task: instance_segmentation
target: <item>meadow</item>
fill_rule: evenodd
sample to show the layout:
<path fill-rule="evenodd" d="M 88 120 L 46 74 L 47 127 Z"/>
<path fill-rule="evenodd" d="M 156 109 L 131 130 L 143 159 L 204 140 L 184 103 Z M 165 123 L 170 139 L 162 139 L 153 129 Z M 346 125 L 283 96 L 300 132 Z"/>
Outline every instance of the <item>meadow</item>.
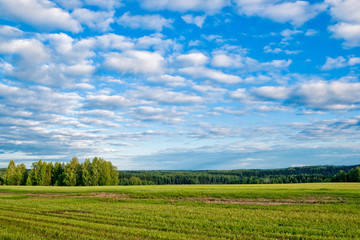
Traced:
<path fill-rule="evenodd" d="M 313 183 L 310 184 L 204 185 L 118 186 L 80 187 L 10 186 L 0 186 L 0 239 L 360 239 L 360 183 Z"/>

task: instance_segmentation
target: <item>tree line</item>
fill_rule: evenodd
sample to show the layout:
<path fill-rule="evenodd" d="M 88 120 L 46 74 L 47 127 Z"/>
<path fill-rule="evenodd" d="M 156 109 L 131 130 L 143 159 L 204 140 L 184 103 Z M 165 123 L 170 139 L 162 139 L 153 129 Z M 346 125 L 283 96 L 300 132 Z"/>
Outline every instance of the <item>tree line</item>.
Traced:
<path fill-rule="evenodd" d="M 303 167 L 293 167 L 281 169 L 268 169 L 264 170 L 258 169 L 219 170 L 185 171 L 119 171 L 119 177 L 120 185 L 143 185 L 154 184 L 158 185 L 167 184 L 253 184 L 298 183 L 305 183 L 338 181 L 336 177 L 338 173 L 347 172 L 351 173 L 351 176 L 355 176 L 355 169 L 359 175 L 359 166 L 307 166 Z M 347 177 L 344 181 L 355 181 L 355 177 Z"/>
<path fill-rule="evenodd" d="M 332 179 L 333 182 L 360 182 L 360 167 L 358 166 L 355 168 L 350 169 L 347 173 L 344 170 L 340 170 L 338 174 L 335 175 Z"/>
<path fill-rule="evenodd" d="M 9 185 L 47 186 L 89 186 L 112 185 L 118 185 L 119 181 L 117 168 L 109 161 L 105 161 L 104 159 L 96 157 L 91 160 L 87 159 L 82 163 L 79 162 L 78 158 L 74 157 L 71 161 L 66 163 L 56 161 L 54 165 L 52 162 L 46 162 L 41 160 L 32 163 L 31 170 L 27 170 L 24 164 L 18 164 L 17 166 L 13 160 L 10 161 L 8 167 L 2 177 L 3 183 Z"/>
<path fill-rule="evenodd" d="M 48 163 L 40 161 L 33 163 L 30 171 L 26 170 L 25 164 L 20 164 L 16 166 L 14 162 L 10 161 L 9 165 L 2 177 L 0 172 L 0 183 L 11 185 L 44 185 L 67 186 L 84 186 L 107 185 L 148 185 L 179 184 L 254 184 L 297 183 L 330 182 L 360 182 L 360 166 L 316 166 L 294 167 L 279 169 L 268 169 L 264 170 L 256 169 L 218 170 L 188 171 L 118 171 L 111 163 L 95 157 L 92 161 L 86 159 L 83 163 L 79 163 L 77 158 L 73 158 L 70 162 L 66 163 L 52 162 Z"/>

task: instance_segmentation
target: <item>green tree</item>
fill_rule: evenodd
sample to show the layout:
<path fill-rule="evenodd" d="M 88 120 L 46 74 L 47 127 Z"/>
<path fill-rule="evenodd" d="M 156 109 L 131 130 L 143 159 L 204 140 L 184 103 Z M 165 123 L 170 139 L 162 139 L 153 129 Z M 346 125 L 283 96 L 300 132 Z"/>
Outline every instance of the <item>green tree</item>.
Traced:
<path fill-rule="evenodd" d="M 28 176 L 28 170 L 27 170 L 25 165 L 24 164 L 21 164 L 17 165 L 16 169 L 18 177 L 17 182 L 18 180 L 17 184 L 18 183 L 17 185 L 26 185 L 26 183 Z"/>
<path fill-rule="evenodd" d="M 347 175 L 349 177 L 347 177 L 349 182 L 360 182 L 360 168 L 359 166 L 350 170 L 349 171 Z"/>
<path fill-rule="evenodd" d="M 96 157 L 94 157 L 92 161 L 92 178 L 91 185 L 96 186 L 100 185 L 99 184 L 100 174 L 101 174 L 100 172 L 101 164 L 98 158 Z"/>
<path fill-rule="evenodd" d="M 16 165 L 14 161 L 12 160 L 11 160 L 8 165 L 8 168 L 7 168 L 5 173 L 4 176 L 5 183 L 8 185 L 17 185 L 18 181 L 18 176 L 16 168 Z"/>
<path fill-rule="evenodd" d="M 73 156 L 72 160 L 65 165 L 64 174 L 65 174 L 64 183 L 67 186 L 74 186 L 81 185 L 81 166 L 78 160 L 78 158 L 74 157 Z"/>
<path fill-rule="evenodd" d="M 55 161 L 54 169 L 52 173 L 52 185 L 58 186 L 62 186 L 64 185 L 64 181 L 63 183 L 65 176 L 64 171 L 65 165 L 64 163 L 56 162 Z"/>
<path fill-rule="evenodd" d="M 91 159 L 85 159 L 85 161 L 81 164 L 82 176 L 82 185 L 87 186 L 91 186 L 92 184 L 92 176 L 93 178 L 92 169 L 92 164 L 90 160 Z"/>
<path fill-rule="evenodd" d="M 131 178 L 130 176 L 129 183 L 131 185 L 141 185 L 142 183 L 141 179 L 137 177 L 132 176 Z"/>

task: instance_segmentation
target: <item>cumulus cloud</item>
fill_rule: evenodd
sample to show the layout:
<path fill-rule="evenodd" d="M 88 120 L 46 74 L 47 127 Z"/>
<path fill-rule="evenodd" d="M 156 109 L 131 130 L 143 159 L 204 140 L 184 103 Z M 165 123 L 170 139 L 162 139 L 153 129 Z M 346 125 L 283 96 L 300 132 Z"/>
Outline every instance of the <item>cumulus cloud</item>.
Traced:
<path fill-rule="evenodd" d="M 245 71 L 250 72 L 256 71 L 267 70 L 283 69 L 288 68 L 292 61 L 290 60 L 273 60 L 269 62 L 260 62 L 255 59 L 235 53 L 228 53 L 230 52 L 219 50 L 221 51 L 214 51 L 212 60 L 211 65 L 215 67 L 228 68 L 234 68 Z"/>
<path fill-rule="evenodd" d="M 60 33 L 58 34 L 50 34 L 47 36 L 55 52 L 62 60 L 66 62 L 75 64 L 79 61 L 95 56 L 95 52 L 91 49 L 95 46 L 96 42 L 90 39 L 84 39 L 80 40 L 74 39 L 70 36 L 64 33 Z"/>
<path fill-rule="evenodd" d="M 194 94 L 189 94 L 185 92 L 179 92 L 171 91 L 166 88 L 156 87 L 147 87 L 143 86 L 145 87 L 139 87 L 135 90 L 129 92 L 129 94 L 132 98 L 137 99 L 141 99 L 146 100 L 151 102 L 148 103 L 153 103 L 174 104 L 192 104 L 199 103 L 203 102 L 203 98 Z"/>
<path fill-rule="evenodd" d="M 187 67 L 179 69 L 179 72 L 185 74 L 198 78 L 203 78 L 212 79 L 217 81 L 221 83 L 232 84 L 238 83 L 242 81 L 242 80 L 243 79 L 238 76 L 230 74 L 227 74 L 223 72 L 209 68 L 204 67 L 200 66 L 201 67 Z"/>
<path fill-rule="evenodd" d="M 77 21 L 73 19 L 69 13 L 58 7 L 53 3 L 47 0 L 21 0 L 17 1 L 9 0 L 2 0 L 0 3 L 0 16 L 3 18 L 18 22 L 18 21 L 23 22 L 40 28 L 51 29 L 49 30 L 58 29 L 68 31 L 76 33 L 82 31 L 82 27 Z"/>
<path fill-rule="evenodd" d="M 239 13 L 248 16 L 257 16 L 270 19 L 276 22 L 284 23 L 289 22 L 294 25 L 300 26 L 320 13 L 326 9 L 326 4 L 314 4 L 312 6 L 309 2 L 303 1 L 281 1 L 281 2 L 274 0 L 260 0 L 256 1 L 252 0 L 235 0 L 236 4 L 238 8 Z"/>
<path fill-rule="evenodd" d="M 182 18 L 186 23 L 190 24 L 194 24 L 200 28 L 202 28 L 203 25 L 206 18 L 206 15 L 202 16 L 194 16 L 189 14 L 187 15 L 182 16 Z"/>
<path fill-rule="evenodd" d="M 334 25 L 330 25 L 328 29 L 332 32 L 335 38 L 340 38 L 345 40 L 344 45 L 348 47 L 353 47 L 360 46 L 360 2 L 356 0 L 325 0 L 330 6 L 330 13 L 333 19 L 339 22 Z"/>
<path fill-rule="evenodd" d="M 21 61 L 26 62 L 26 64 L 36 63 L 41 62 L 48 58 L 48 53 L 44 45 L 39 41 L 35 39 L 14 39 L 16 40 L 4 41 L 0 42 L 0 53 L 5 54 L 13 54 L 20 55 L 21 57 Z"/>
<path fill-rule="evenodd" d="M 278 87 L 272 86 L 263 86 L 265 87 L 261 87 L 253 89 L 253 93 L 256 95 L 266 98 L 277 100 L 284 100 L 288 98 L 290 93 L 291 93 L 291 89 L 282 86 Z"/>
<path fill-rule="evenodd" d="M 302 52 L 301 50 L 291 50 L 279 48 L 271 48 L 271 46 L 265 46 L 264 48 L 264 52 L 267 53 L 271 53 L 275 54 L 284 53 L 288 55 L 294 55 L 298 54 Z"/>
<path fill-rule="evenodd" d="M 360 58 L 358 57 L 351 57 L 348 59 L 343 58 L 345 57 L 340 56 L 336 58 L 327 57 L 326 60 L 325 64 L 321 67 L 321 70 L 326 71 L 324 70 L 329 70 L 343 68 L 349 66 L 353 66 L 357 64 L 360 64 Z"/>
<path fill-rule="evenodd" d="M 153 10 L 163 10 L 167 9 L 167 10 L 183 12 L 192 11 L 202 11 L 211 14 L 218 12 L 224 7 L 230 4 L 230 0 L 200 0 L 184 1 L 162 0 L 141 0 L 140 2 L 142 7 L 146 9 Z"/>
<path fill-rule="evenodd" d="M 84 6 L 97 7 L 101 9 L 108 10 L 110 11 L 117 7 L 119 7 L 123 4 L 121 4 L 121 0 L 53 0 L 60 6 L 67 9 L 74 9 L 84 7 Z"/>
<path fill-rule="evenodd" d="M 196 53 L 183 54 L 177 57 L 177 61 L 185 65 L 188 65 L 193 66 L 193 65 L 197 66 L 206 64 L 208 61 L 208 57 L 204 55 L 205 54 L 198 52 L 194 52 Z"/>
<path fill-rule="evenodd" d="M 293 104 L 315 110 L 343 110 L 360 109 L 360 97 L 358 93 L 360 90 L 360 83 L 355 83 L 340 81 L 324 82 L 326 81 L 310 81 L 298 85 L 287 87 L 275 87 L 269 86 L 251 89 L 253 93 L 256 97 L 267 98 L 271 101 L 274 100 L 281 100 L 287 104 Z M 245 92 L 241 92 L 241 95 L 249 94 Z"/>
<path fill-rule="evenodd" d="M 0 94 L 2 97 L 2 101 L 6 103 L 6 105 L 23 111 L 27 110 L 31 111 L 53 113 L 70 113 L 81 105 L 80 103 L 82 99 L 78 94 L 74 93 L 64 93 L 52 90 L 51 88 L 43 87 L 35 87 L 27 89 L 8 85 L 0 83 Z"/>
<path fill-rule="evenodd" d="M 125 97 L 120 95 L 89 95 L 86 97 L 86 101 L 84 105 L 84 108 L 89 109 L 97 109 L 114 110 L 128 106 L 132 105 L 131 101 Z"/>
<path fill-rule="evenodd" d="M 175 87 L 186 86 L 187 84 L 187 82 L 185 78 L 180 76 L 174 76 L 166 74 L 162 74 L 164 75 L 156 76 L 152 76 L 147 79 L 150 82 L 161 83 L 170 86 Z"/>
<path fill-rule="evenodd" d="M 137 28 L 148 30 L 154 30 L 160 32 L 166 27 L 167 28 L 171 28 L 173 20 L 169 19 L 167 19 L 159 15 L 137 15 L 131 16 L 129 12 L 127 12 L 117 19 L 117 21 L 120 25 L 134 29 L 139 29 Z"/>
<path fill-rule="evenodd" d="M 163 72 L 164 63 L 164 59 L 159 53 L 146 51 L 129 50 L 121 53 L 116 52 L 105 54 L 105 60 L 104 65 L 108 68 L 117 71 L 121 73 L 136 73 L 155 74 Z"/>
<path fill-rule="evenodd" d="M 191 133 L 188 133 L 190 138 L 198 138 L 203 139 L 205 138 L 210 139 L 214 138 L 235 137 L 239 137 L 241 132 L 239 129 L 237 129 L 221 126 L 217 126 L 207 123 L 201 123 L 197 124 L 196 128 L 191 131 Z"/>
<path fill-rule="evenodd" d="M 5 25 L 0 25 L 0 36 L 3 37 L 13 38 L 22 36 L 23 34 L 23 33 L 20 29 L 13 27 Z"/>
<path fill-rule="evenodd" d="M 177 123 L 182 122 L 184 121 L 183 116 L 187 114 L 184 112 L 178 112 L 177 113 L 176 108 L 172 108 L 168 109 L 156 107 L 146 106 L 140 106 L 132 109 L 131 114 L 134 117 L 141 120 L 146 121 L 152 121 L 170 123 Z"/>
<path fill-rule="evenodd" d="M 91 28 L 97 29 L 101 31 L 106 31 L 111 30 L 110 23 L 111 25 L 114 21 L 113 16 L 114 15 L 114 11 L 109 12 L 105 11 L 93 11 L 83 8 L 78 8 L 80 9 L 75 9 L 71 14 L 71 16 L 79 22 Z"/>
<path fill-rule="evenodd" d="M 192 53 L 179 55 L 176 59 L 177 61 L 186 66 L 198 66 L 206 64 L 208 61 L 208 57 L 206 56 L 202 53 L 198 52 L 196 52 Z"/>

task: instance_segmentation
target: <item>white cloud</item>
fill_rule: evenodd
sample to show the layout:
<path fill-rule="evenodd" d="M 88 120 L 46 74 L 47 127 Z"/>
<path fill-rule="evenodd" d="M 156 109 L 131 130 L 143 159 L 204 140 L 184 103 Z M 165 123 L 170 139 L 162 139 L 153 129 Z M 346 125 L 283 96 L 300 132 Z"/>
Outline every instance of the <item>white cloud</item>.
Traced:
<path fill-rule="evenodd" d="M 350 57 L 348 60 L 341 56 L 340 56 L 336 58 L 327 57 L 326 60 L 325 64 L 321 67 L 321 70 L 329 70 L 343 68 L 349 66 L 353 66 L 359 64 L 360 64 L 360 58 L 358 57 Z"/>
<path fill-rule="evenodd" d="M 360 64 L 360 57 L 353 57 L 348 60 L 348 64 L 351 66 L 353 66 L 357 64 Z"/>
<path fill-rule="evenodd" d="M 319 32 L 313 29 L 309 29 L 305 32 L 305 36 L 313 36 L 319 33 Z"/>
<path fill-rule="evenodd" d="M 196 0 L 186 1 L 166 0 L 141 0 L 141 6 L 146 9 L 153 10 L 162 10 L 167 9 L 173 11 L 185 12 L 190 11 L 203 11 L 208 13 L 211 14 L 218 12 L 224 7 L 230 4 L 230 0 Z"/>
<path fill-rule="evenodd" d="M 340 38 L 345 39 L 345 46 L 352 47 L 360 46 L 360 23 L 358 24 L 348 23 L 342 22 L 335 25 L 329 26 L 329 30 L 333 32 L 335 38 Z"/>
<path fill-rule="evenodd" d="M 292 39 L 294 35 L 296 35 L 302 33 L 303 33 L 303 31 L 297 30 L 296 30 L 287 29 L 283 30 L 280 34 L 283 38 L 281 42 L 282 44 L 286 44 L 287 42 L 288 41 Z"/>
<path fill-rule="evenodd" d="M 346 67 L 348 65 L 346 59 L 344 57 L 340 56 L 336 58 L 327 57 L 325 64 L 321 67 L 321 70 L 328 70 L 340 68 Z"/>
<path fill-rule="evenodd" d="M 198 66 L 206 64 L 208 61 L 208 57 L 203 54 L 204 53 L 197 52 L 196 53 L 192 53 L 179 55 L 176 59 L 181 63 L 187 66 Z"/>
<path fill-rule="evenodd" d="M 220 71 L 208 68 L 201 66 L 197 67 L 187 67 L 179 69 L 179 72 L 185 74 L 198 78 L 203 78 L 212 79 L 217 81 L 221 83 L 232 84 L 238 83 L 242 81 L 242 80 L 243 79 L 238 76 L 230 74 L 227 74 Z"/>
<path fill-rule="evenodd" d="M 96 37 L 97 41 L 97 44 L 99 48 L 107 48 L 119 50 L 123 50 L 130 49 L 134 48 L 135 45 L 131 38 L 124 36 L 123 36 L 110 33 L 104 35 L 98 36 Z"/>
<path fill-rule="evenodd" d="M 206 15 L 202 16 L 194 16 L 189 14 L 187 15 L 182 16 L 182 18 L 186 23 L 190 24 L 194 24 L 200 28 L 202 28 L 203 25 L 206 18 Z"/>
<path fill-rule="evenodd" d="M 119 95 L 90 95 L 86 96 L 86 102 L 84 106 L 85 108 L 92 109 L 107 109 L 114 110 L 128 106 L 130 106 L 133 104 L 128 99 L 123 96 Z"/>
<path fill-rule="evenodd" d="M 61 6 L 64 8 L 69 9 L 73 9 L 80 8 L 86 5 L 87 6 L 93 6 L 97 7 L 101 9 L 109 10 L 113 10 L 115 7 L 119 7 L 123 4 L 121 4 L 121 0 L 53 0 L 56 2 Z"/>
<path fill-rule="evenodd" d="M 171 123 L 177 123 L 182 122 L 184 121 L 183 116 L 187 114 L 183 112 L 177 112 L 175 107 L 169 109 L 152 107 L 150 106 L 139 106 L 141 107 L 133 108 L 132 111 L 131 115 L 136 118 L 141 120 L 148 121 L 153 121 Z"/>
<path fill-rule="evenodd" d="M 294 25 L 299 26 L 303 25 L 304 23 L 313 18 L 318 14 L 326 9 L 326 4 L 316 4 L 310 5 L 310 3 L 306 1 L 289 1 L 281 2 L 274 0 L 235 0 L 236 3 L 239 9 L 239 13 L 248 16 L 257 16 L 267 18 L 272 20 L 278 22 L 282 23 L 289 22 Z"/>
<path fill-rule="evenodd" d="M 48 53 L 45 47 L 40 41 L 33 39 L 15 39 L 17 40 L 5 41 L 0 42 L 0 53 L 5 54 L 17 54 L 21 56 L 22 57 L 22 61 L 24 61 L 24 64 L 32 64 L 42 62 L 48 58 Z"/>
<path fill-rule="evenodd" d="M 244 67 L 245 64 L 243 63 L 244 59 L 241 55 L 235 55 L 229 56 L 225 54 L 219 53 L 221 54 L 217 54 L 212 58 L 211 65 L 217 67 L 230 67 L 239 68 Z"/>
<path fill-rule="evenodd" d="M 110 12 L 102 11 L 93 11 L 83 8 L 79 8 L 81 9 L 75 9 L 71 14 L 72 17 L 77 20 L 81 23 L 86 25 L 91 28 L 97 29 L 101 31 L 107 31 L 111 30 L 110 23 L 111 25 L 114 21 L 113 16 L 114 15 L 114 11 Z"/>
<path fill-rule="evenodd" d="M 203 101 L 203 98 L 199 96 L 182 92 L 179 92 L 171 91 L 165 88 L 157 87 L 138 87 L 138 89 L 134 90 L 129 93 L 132 99 L 145 100 L 153 102 L 155 102 L 167 104 L 190 104 L 199 103 Z"/>
<path fill-rule="evenodd" d="M 325 81 L 309 81 L 296 85 L 287 87 L 283 86 L 279 87 L 268 86 L 252 89 L 253 96 L 263 98 L 261 99 L 267 98 L 271 101 L 276 100 L 276 101 L 281 100 L 287 102 L 287 104 L 294 104 L 297 106 L 304 106 L 309 109 L 320 110 L 335 110 L 333 111 L 343 110 L 360 109 L 360 95 L 358 94 L 360 90 L 360 83 L 355 83 L 340 81 L 327 82 Z M 247 99 L 252 98 L 243 90 L 241 91 L 233 92 L 232 97 L 240 99 Z"/>
<path fill-rule="evenodd" d="M 74 76 L 80 76 L 82 77 L 93 74 L 95 70 L 95 66 L 92 65 L 92 62 L 87 61 L 83 61 L 77 64 L 68 66 L 69 65 L 60 65 L 60 67 L 63 73 Z"/>
<path fill-rule="evenodd" d="M 23 32 L 17 28 L 5 25 L 0 25 L 0 36 L 5 37 L 13 38 L 22 36 L 23 34 Z"/>
<path fill-rule="evenodd" d="M 291 60 L 273 60 L 270 62 L 259 62 L 255 59 L 239 54 L 229 53 L 226 51 L 219 50 L 221 51 L 214 51 L 212 60 L 211 65 L 215 67 L 230 68 L 234 68 L 245 71 L 249 72 L 263 70 L 268 70 L 283 69 L 288 67 L 292 62 Z"/>
<path fill-rule="evenodd" d="M 20 21 L 40 28 L 53 29 L 57 29 L 74 32 L 76 33 L 81 31 L 82 29 L 81 25 L 75 20 L 71 17 L 69 13 L 59 8 L 53 3 L 47 0 L 20 0 L 16 1 L 10 0 L 2 0 L 0 3 L 0 17 L 12 20 L 16 22 Z"/>
<path fill-rule="evenodd" d="M 264 52 L 267 53 L 271 53 L 275 54 L 284 53 L 287 55 L 293 55 L 298 54 L 302 52 L 301 50 L 291 50 L 278 48 L 274 48 L 274 49 L 269 46 L 265 46 L 264 48 Z"/>
<path fill-rule="evenodd" d="M 279 34 L 282 36 L 287 39 L 291 38 L 294 35 L 302 33 L 302 31 L 298 30 L 284 29 L 286 30 L 284 30 Z"/>
<path fill-rule="evenodd" d="M 283 100 L 288 98 L 290 93 L 291 93 L 291 89 L 285 87 L 279 86 L 281 87 L 267 86 L 263 86 L 265 87 L 254 88 L 252 92 L 259 96 L 276 100 Z"/>
<path fill-rule="evenodd" d="M 46 87 L 34 87 L 29 89 L 11 86 L 0 83 L 0 94 L 8 107 L 14 107 L 18 109 L 50 113 L 71 113 L 72 111 L 80 106 L 80 102 L 82 99 L 78 94 L 74 93 L 62 93 L 51 89 Z"/>
<path fill-rule="evenodd" d="M 136 15 L 132 16 L 127 12 L 120 17 L 119 17 L 117 21 L 120 25 L 134 29 L 141 28 L 139 29 L 154 30 L 160 32 L 162 31 L 164 27 L 171 28 L 173 20 L 169 19 L 167 19 L 159 15 Z"/>
<path fill-rule="evenodd" d="M 104 65 L 109 68 L 122 73 L 149 73 L 158 74 L 163 72 L 164 59 L 159 53 L 155 52 L 130 50 L 121 53 L 113 52 L 114 53 L 105 54 L 105 60 Z"/>
<path fill-rule="evenodd" d="M 59 58 L 60 58 L 64 61 L 75 64 L 82 60 L 95 56 L 95 53 L 91 50 L 96 44 L 95 40 L 88 39 L 84 39 L 79 41 L 75 39 L 64 33 L 58 34 L 49 34 L 48 37 L 52 46 Z"/>
<path fill-rule="evenodd" d="M 151 82 L 160 83 L 170 86 L 174 87 L 185 86 L 187 85 L 186 79 L 180 76 L 173 76 L 166 74 L 162 74 L 164 75 L 156 76 L 152 76 L 147 79 L 147 80 Z"/>
<path fill-rule="evenodd" d="M 335 38 L 341 38 L 345 40 L 344 45 L 348 47 L 353 47 L 360 46 L 360 2 L 357 0 L 325 0 L 330 6 L 330 13 L 333 18 L 338 21 L 338 23 L 329 27 L 329 31 L 333 32 Z"/>
<path fill-rule="evenodd" d="M 309 107 L 317 109 L 340 110 L 358 109 L 360 101 L 360 95 L 358 94 L 360 91 L 360 83 L 351 83 L 338 81 L 330 82 L 330 83 L 322 81 L 315 81 L 300 85 L 296 91 L 293 95 L 298 97 L 300 103 L 305 103 Z"/>

